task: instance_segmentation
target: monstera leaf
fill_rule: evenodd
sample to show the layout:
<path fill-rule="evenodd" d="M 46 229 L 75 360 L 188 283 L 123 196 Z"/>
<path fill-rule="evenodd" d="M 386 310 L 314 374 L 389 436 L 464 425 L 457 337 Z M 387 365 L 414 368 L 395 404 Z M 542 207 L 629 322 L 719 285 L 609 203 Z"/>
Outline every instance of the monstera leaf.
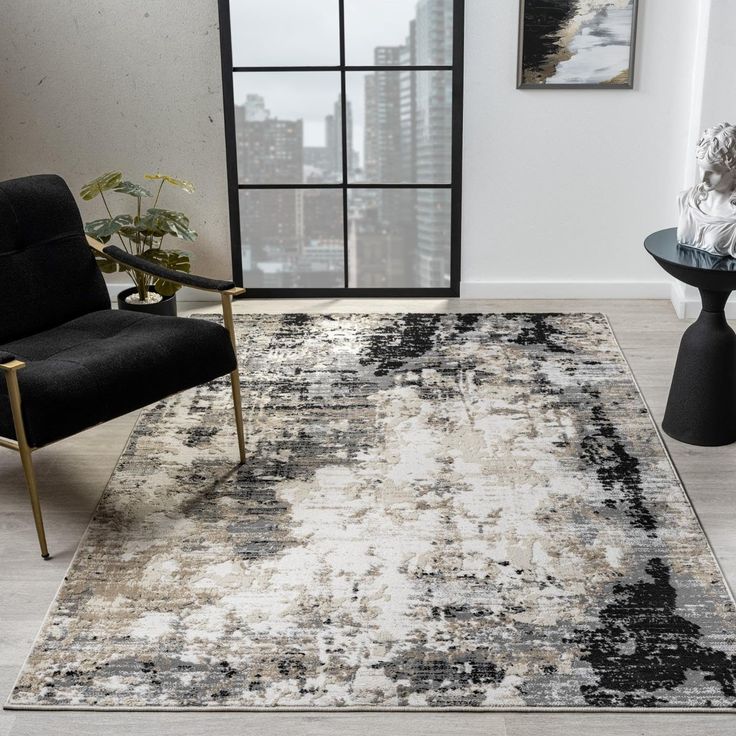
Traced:
<path fill-rule="evenodd" d="M 111 218 L 99 219 L 86 223 L 84 229 L 87 234 L 103 243 L 107 243 L 114 234 L 122 232 L 133 226 L 133 219 L 131 215 L 124 214 Z"/>
<path fill-rule="evenodd" d="M 171 185 L 182 189 L 190 193 L 194 191 L 195 187 L 192 183 L 185 180 L 178 179 L 164 174 L 157 173 L 155 174 L 146 174 L 145 178 L 149 180 L 161 180 Z"/>
<path fill-rule="evenodd" d="M 197 232 L 193 230 L 189 227 L 189 219 L 183 213 L 169 210 L 155 208 L 147 209 L 146 215 L 141 218 L 138 224 L 139 231 L 146 231 L 150 234 L 159 237 L 168 234 L 189 242 L 193 242 L 198 236 Z"/>
<path fill-rule="evenodd" d="M 108 218 L 96 220 L 85 224 L 84 229 L 87 234 L 103 243 L 107 243 L 115 233 L 124 233 L 128 228 L 132 227 L 133 218 L 129 215 L 120 215 L 114 218 Z M 127 267 L 103 256 L 95 252 L 95 259 L 100 269 L 103 273 L 114 273 L 118 271 L 129 271 Z"/>
<path fill-rule="evenodd" d="M 153 196 L 151 192 L 140 185 L 134 183 L 126 180 L 119 183 L 114 189 L 115 192 L 123 193 L 138 198 Z"/>
<path fill-rule="evenodd" d="M 166 268 L 185 273 L 190 271 L 190 255 L 182 250 L 162 250 L 162 239 L 168 235 L 192 243 L 199 235 L 190 227 L 188 218 L 184 213 L 157 207 L 164 183 L 192 193 L 195 187 L 191 182 L 159 173 L 145 175 L 148 181 L 159 181 L 153 206 L 142 215 L 141 199 L 153 196 L 147 187 L 123 178 L 121 171 L 109 171 L 86 184 L 79 193 L 86 202 L 101 194 L 108 217 L 92 221 L 85 225 L 85 233 L 106 244 L 114 236 L 119 239 L 126 251 Z M 116 262 L 96 253 L 95 258 L 101 270 L 106 273 L 118 271 L 127 271 L 140 290 L 152 282 L 157 291 L 164 296 L 173 295 L 181 286 L 165 279 L 146 276 L 140 271 Z M 113 215 L 104 192 L 112 191 L 135 198 L 135 214 Z"/>
<path fill-rule="evenodd" d="M 151 262 L 172 270 L 189 274 L 191 267 L 190 254 L 184 251 L 176 250 L 150 249 L 141 254 L 141 257 Z M 179 284 L 160 278 L 156 278 L 153 284 L 157 292 L 165 297 L 171 296 L 181 288 Z"/>
<path fill-rule="evenodd" d="M 114 189 L 122 183 L 122 172 L 118 171 L 112 171 L 104 174 L 91 181 L 80 190 L 80 195 L 84 201 L 90 201 L 103 192 Z"/>
<path fill-rule="evenodd" d="M 127 270 L 124 266 L 98 253 L 95 253 L 95 260 L 100 270 L 104 273 L 109 274 Z"/>

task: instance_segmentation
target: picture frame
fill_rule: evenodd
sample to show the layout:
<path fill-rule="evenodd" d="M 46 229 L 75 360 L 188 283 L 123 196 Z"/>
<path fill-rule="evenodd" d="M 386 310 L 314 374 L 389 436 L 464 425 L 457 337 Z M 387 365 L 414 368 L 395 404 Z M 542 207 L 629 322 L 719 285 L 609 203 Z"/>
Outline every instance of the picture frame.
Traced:
<path fill-rule="evenodd" d="M 639 0 L 589 0 L 587 12 L 580 14 L 577 0 L 520 0 L 518 40 L 517 89 L 633 89 Z"/>

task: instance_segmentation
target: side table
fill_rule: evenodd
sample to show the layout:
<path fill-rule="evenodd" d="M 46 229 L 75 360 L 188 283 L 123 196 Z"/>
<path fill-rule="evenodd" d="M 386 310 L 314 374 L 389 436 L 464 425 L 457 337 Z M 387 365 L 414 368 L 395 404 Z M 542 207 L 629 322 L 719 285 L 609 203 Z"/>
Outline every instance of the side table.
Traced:
<path fill-rule="evenodd" d="M 727 322 L 724 311 L 729 295 L 736 287 L 736 259 L 713 255 L 695 248 L 678 244 L 676 227 L 654 233 L 645 239 L 644 247 L 665 271 L 684 283 L 698 288 L 701 297 L 702 309 L 697 321 L 688 327 L 682 337 L 662 427 L 670 437 L 689 444 L 705 446 L 719 446 L 736 442 L 736 335 Z"/>

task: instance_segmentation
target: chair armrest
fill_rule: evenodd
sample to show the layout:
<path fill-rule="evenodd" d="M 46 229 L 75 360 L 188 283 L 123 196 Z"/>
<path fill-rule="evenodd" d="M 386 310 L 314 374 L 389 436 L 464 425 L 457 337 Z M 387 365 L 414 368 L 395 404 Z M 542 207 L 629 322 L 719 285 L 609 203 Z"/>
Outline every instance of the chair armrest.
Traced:
<path fill-rule="evenodd" d="M 26 364 L 21 360 L 16 360 L 13 356 L 6 353 L 0 352 L 0 372 L 8 374 L 26 367 Z"/>
<path fill-rule="evenodd" d="M 5 371 L 15 370 L 24 367 L 25 363 L 16 359 L 13 355 L 2 350 L 0 350 L 0 370 Z"/>
<path fill-rule="evenodd" d="M 245 289 L 238 287 L 231 281 L 219 280 L 173 270 L 131 254 L 118 246 L 110 245 L 106 246 L 93 238 L 87 236 L 88 243 L 92 249 L 110 259 L 153 276 L 185 286 L 207 291 L 212 291 L 236 296 L 245 293 Z"/>

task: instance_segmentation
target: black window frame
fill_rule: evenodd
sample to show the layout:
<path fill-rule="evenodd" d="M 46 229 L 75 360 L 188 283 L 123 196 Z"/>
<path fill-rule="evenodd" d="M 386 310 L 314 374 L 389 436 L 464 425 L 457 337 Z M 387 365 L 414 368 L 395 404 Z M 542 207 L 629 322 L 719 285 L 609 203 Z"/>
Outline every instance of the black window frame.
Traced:
<path fill-rule="evenodd" d="M 230 12 L 230 0 L 218 0 L 223 91 L 225 136 L 233 277 L 236 284 L 247 287 L 246 296 L 254 298 L 386 297 L 411 298 L 459 297 L 460 293 L 461 263 L 463 113 L 464 75 L 464 0 L 453 0 L 453 57 L 451 65 L 345 65 L 345 0 L 337 0 L 339 7 L 340 64 L 336 66 L 233 66 Z M 322 72 L 340 72 L 341 85 L 342 165 L 343 182 L 338 183 L 296 184 L 240 184 L 238 175 L 233 77 L 237 72 Z M 452 110 L 451 181 L 446 184 L 394 184 L 350 183 L 348 175 L 346 75 L 351 72 L 371 72 L 375 71 L 450 71 L 452 75 Z M 450 191 L 451 199 L 450 230 L 450 285 L 446 287 L 369 288 L 348 286 L 348 197 L 350 189 L 444 189 Z M 344 287 L 307 288 L 297 287 L 271 288 L 244 285 L 239 194 L 240 190 L 266 190 L 270 189 L 294 190 L 305 189 L 343 190 Z"/>

